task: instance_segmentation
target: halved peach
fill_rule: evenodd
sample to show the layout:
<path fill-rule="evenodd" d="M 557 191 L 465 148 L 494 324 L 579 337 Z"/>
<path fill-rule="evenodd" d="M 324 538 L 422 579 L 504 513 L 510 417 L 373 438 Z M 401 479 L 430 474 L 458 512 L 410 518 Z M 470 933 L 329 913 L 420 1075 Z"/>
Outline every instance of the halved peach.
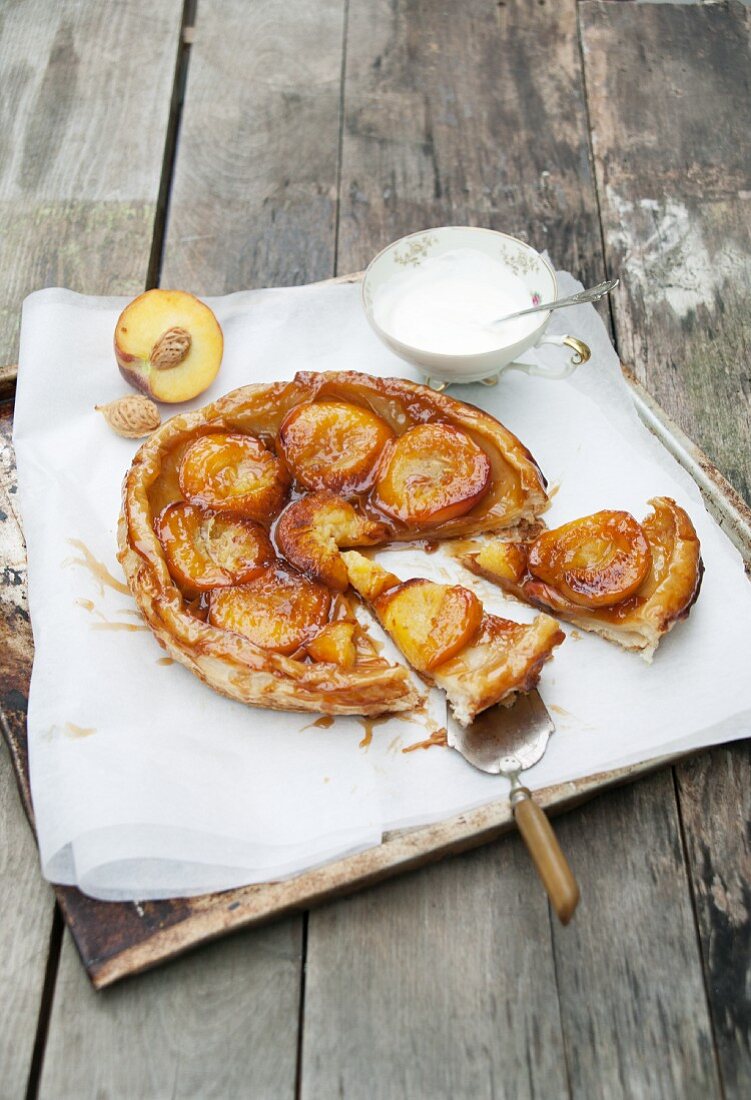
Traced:
<path fill-rule="evenodd" d="M 327 620 L 331 599 L 330 593 L 322 586 L 300 575 L 283 565 L 276 565 L 268 568 L 246 585 L 240 587 L 220 588 L 213 591 L 210 598 L 209 621 L 215 626 L 244 636 L 261 648 L 285 654 L 291 653 L 308 643 Z"/>
<path fill-rule="evenodd" d="M 454 656 L 475 637 L 483 617 L 483 605 L 471 591 L 461 586 L 448 586 L 421 579 L 413 579 L 385 592 L 373 601 L 373 608 L 379 620 L 408 660 L 418 671 L 429 672 Z"/>
<path fill-rule="evenodd" d="M 354 550 L 342 552 L 341 558 L 345 565 L 350 584 L 360 596 L 369 603 L 386 591 L 397 586 L 401 583 L 398 577 L 370 559 Z"/>
<path fill-rule="evenodd" d="M 121 373 L 128 383 L 158 401 L 170 403 L 186 401 L 203 392 L 213 381 L 221 364 L 223 352 L 223 333 L 212 310 L 193 295 L 182 291 L 151 289 L 133 300 L 121 314 L 116 325 L 114 337 L 115 356 Z"/>
<path fill-rule="evenodd" d="M 641 526 L 629 513 L 620 511 L 602 511 L 541 534 L 529 548 L 527 562 L 529 570 L 535 577 L 561 592 L 577 605 L 594 608 L 611 606 L 622 602 L 637 591 L 649 572 L 652 560 L 649 543 Z"/>
<path fill-rule="evenodd" d="M 349 585 L 347 570 L 338 547 L 367 546 L 384 540 L 387 534 L 385 526 L 360 516 L 351 505 L 328 490 L 321 490 L 301 498 L 288 506 L 280 518 L 276 531 L 277 544 L 288 561 L 303 572 L 325 582 L 329 586 L 343 592 Z"/>
<path fill-rule="evenodd" d="M 448 424 L 432 423 L 415 426 L 387 446 L 382 457 L 373 497 L 374 504 L 387 515 L 410 527 L 431 527 L 465 514 L 487 493 L 491 484 L 491 465 L 488 456 L 466 433 Z"/>
<path fill-rule="evenodd" d="M 326 489 L 345 494 L 363 490 L 371 484 L 377 461 L 386 443 L 394 437 L 389 425 L 369 409 L 344 402 L 322 402 L 298 405 L 287 414 L 279 429 L 278 445 L 296 480 L 308 490 Z"/>
<path fill-rule="evenodd" d="M 201 436 L 188 447 L 181 462 L 178 477 L 181 491 L 190 502 L 219 511 L 231 511 L 268 524 L 280 509 L 284 501 L 289 482 L 287 473 L 279 459 L 256 437 L 239 433 L 218 432 Z"/>
<path fill-rule="evenodd" d="M 245 584 L 275 560 L 275 553 L 267 533 L 260 525 L 246 518 L 225 513 L 214 513 L 184 501 L 179 501 L 165 508 L 157 521 L 157 533 L 164 550 L 170 574 L 187 596 L 220 587 Z"/>
<path fill-rule="evenodd" d="M 346 669 L 354 667 L 357 656 L 355 637 L 358 627 L 356 622 L 348 621 L 339 621 L 326 624 L 321 630 L 306 646 L 307 652 L 315 661 L 335 664 Z"/>

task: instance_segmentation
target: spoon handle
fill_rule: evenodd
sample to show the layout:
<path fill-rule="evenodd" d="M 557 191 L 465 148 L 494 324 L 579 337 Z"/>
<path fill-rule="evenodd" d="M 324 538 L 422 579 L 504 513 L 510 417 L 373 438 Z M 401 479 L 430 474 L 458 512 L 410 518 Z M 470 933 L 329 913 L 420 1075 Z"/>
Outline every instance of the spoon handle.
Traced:
<path fill-rule="evenodd" d="M 620 280 L 616 278 L 598 284 L 591 288 L 583 290 L 569 297 L 542 304 L 516 312 L 495 320 L 490 324 L 495 325 L 533 313 L 545 311 L 552 311 L 563 307 L 597 301 L 616 287 Z"/>

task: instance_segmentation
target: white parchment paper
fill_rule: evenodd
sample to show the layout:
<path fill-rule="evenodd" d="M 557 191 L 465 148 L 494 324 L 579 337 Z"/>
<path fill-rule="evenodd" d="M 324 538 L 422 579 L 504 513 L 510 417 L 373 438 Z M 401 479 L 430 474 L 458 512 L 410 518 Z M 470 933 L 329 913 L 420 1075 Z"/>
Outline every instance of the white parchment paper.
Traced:
<path fill-rule="evenodd" d="M 505 795 L 505 781 L 477 773 L 448 748 L 403 753 L 401 749 L 427 736 L 422 726 L 395 718 L 378 726 L 368 747 L 357 719 L 338 719 L 329 730 L 310 725 L 316 716 L 258 710 L 219 697 L 176 663 L 169 666 L 125 591 L 114 550 L 121 481 L 138 444 L 116 438 L 92 407 L 128 392 L 113 363 L 112 332 L 125 299 L 88 298 L 54 288 L 32 294 L 24 305 L 15 429 L 21 508 L 28 547 L 30 608 L 36 649 L 28 716 L 31 781 L 43 872 L 52 881 L 76 885 L 95 897 L 117 900 L 184 896 L 282 877 L 378 843 L 384 830 L 442 819 Z M 593 359 L 566 382 L 552 382 L 508 372 L 497 387 L 456 387 L 453 393 L 495 414 L 530 447 L 556 491 L 547 520 L 551 526 L 601 508 L 624 508 L 643 518 L 649 496 L 671 495 L 689 511 L 699 532 L 706 569 L 702 593 L 689 618 L 660 645 L 653 666 L 591 635 L 570 634 L 542 675 L 541 690 L 558 726 L 544 760 L 527 774 L 528 785 L 540 787 L 673 751 L 747 736 L 751 731 L 749 640 L 751 593 L 739 556 L 705 510 L 694 483 L 638 421 L 605 331 L 592 306 L 554 315 L 549 331 L 575 333 L 592 346 Z M 354 284 L 245 292 L 209 301 L 225 332 L 225 359 L 216 382 L 194 407 L 248 382 L 291 378 L 297 370 L 351 369 L 417 378 L 417 374 L 381 345 L 365 321 Z M 428 556 L 406 549 L 383 557 L 398 575 L 460 580 L 477 588 L 489 609 L 526 622 L 535 614 L 438 554 Z M 431 714 L 440 725 L 446 712 L 441 694 L 432 693 Z M 562 272 L 561 294 L 579 286 Z M 538 354 L 542 361 L 564 353 L 550 348 Z M 92 562 L 102 563 L 115 579 L 114 586 Z"/>

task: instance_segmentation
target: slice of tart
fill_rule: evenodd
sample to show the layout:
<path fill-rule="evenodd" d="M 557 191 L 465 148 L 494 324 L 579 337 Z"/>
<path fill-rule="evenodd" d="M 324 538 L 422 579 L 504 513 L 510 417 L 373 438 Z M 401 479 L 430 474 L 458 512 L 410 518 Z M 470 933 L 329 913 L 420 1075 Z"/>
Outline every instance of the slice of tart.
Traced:
<path fill-rule="evenodd" d="M 531 625 L 516 623 L 485 612 L 478 597 L 467 588 L 418 579 L 402 582 L 396 576 L 355 550 L 342 552 L 351 585 L 368 605 L 402 653 L 425 681 L 444 689 L 457 721 L 469 725 L 478 713 L 499 702 L 510 705 L 518 693 L 527 692 L 536 686 L 544 663 L 565 637 L 555 620 L 546 615 L 539 615 Z"/>
<path fill-rule="evenodd" d="M 640 524 L 626 511 L 603 511 L 573 521 L 529 540 L 504 541 L 497 537 L 464 546 L 457 557 L 465 567 L 499 585 L 507 593 L 630 650 L 638 650 L 649 663 L 661 638 L 689 613 L 699 593 L 703 570 L 698 537 L 688 514 L 669 497 L 655 497 L 649 502 L 653 510 Z"/>

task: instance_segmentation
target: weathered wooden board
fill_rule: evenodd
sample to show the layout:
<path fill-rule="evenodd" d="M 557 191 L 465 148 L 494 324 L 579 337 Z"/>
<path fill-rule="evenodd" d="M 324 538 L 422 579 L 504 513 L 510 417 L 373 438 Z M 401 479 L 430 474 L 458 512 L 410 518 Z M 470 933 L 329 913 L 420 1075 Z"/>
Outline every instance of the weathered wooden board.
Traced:
<path fill-rule="evenodd" d="M 575 4 L 492 3 L 475 0 L 457 7 L 423 3 L 351 3 L 349 8 L 343 138 L 339 262 L 351 266 L 365 261 L 381 245 L 421 225 L 467 222 L 523 234 L 538 247 L 548 247 L 556 262 L 595 282 L 603 275 L 600 233 L 589 150 Z M 569 971 L 556 970 L 565 1053 L 558 1048 L 560 1062 L 588 1064 L 604 1096 L 641 1087 L 641 1065 L 661 1061 L 667 1081 L 685 1064 L 703 1081 L 709 1080 L 701 1052 L 710 1028 L 680 846 L 663 848 L 660 864 L 665 886 L 677 909 L 668 917 L 654 908 L 652 866 L 630 857 L 629 899 L 620 910 L 611 901 L 621 893 L 618 865 L 607 852 L 648 851 L 655 831 L 680 832 L 671 774 L 665 771 L 642 795 L 619 790 L 588 811 L 588 830 L 567 826 L 567 852 L 581 881 L 583 902 L 576 924 L 586 923 L 592 943 L 554 925 L 552 935 L 555 954 L 567 960 Z M 364 1095 L 375 1078 L 384 1095 L 403 1093 L 403 1058 L 382 1059 L 383 1048 L 412 1042 L 412 1086 L 424 1075 L 424 1095 L 430 1095 L 434 1064 L 447 1060 L 446 1073 L 466 1071 L 468 1049 L 444 1057 L 450 1032 L 471 1028 L 458 1006 L 465 1006 L 463 982 L 477 988 L 476 958 L 455 930 L 468 925 L 492 936 L 496 915 L 478 878 L 453 909 L 431 911 L 431 935 L 440 939 L 444 999 L 437 1003 L 429 986 L 416 987 L 405 1009 L 414 1020 L 430 1012 L 430 1029 L 413 1024 L 405 1036 L 403 1015 L 380 1016 L 378 1040 L 358 1006 L 363 966 L 357 945 L 368 941 L 382 962 L 370 977 L 369 1005 L 392 1002 L 392 990 L 411 957 L 420 955 L 423 926 L 420 915 L 433 881 L 432 872 L 411 877 L 397 893 L 408 931 L 387 919 L 380 903 L 344 905 L 335 924 L 326 911 L 310 914 L 307 957 L 320 959 L 316 969 L 308 971 L 302 1078 L 311 1095 L 334 1092 L 336 1068 L 315 1053 L 333 1043 L 343 1021 L 349 1021 L 349 1050 L 360 1071 L 345 1078 L 350 1092 Z M 528 1016 L 515 1014 L 484 1056 L 485 1087 L 498 1086 L 501 1066 L 516 1066 L 509 1091 L 535 1090 L 535 1079 L 518 1073 L 519 1050 L 524 1051 Z M 516 991 L 533 1016 L 546 1020 L 554 990 L 535 980 L 532 968 Z M 506 866 L 506 887 L 521 914 L 536 888 L 529 865 Z M 664 1027 L 647 1028 L 633 1011 L 634 983 L 639 982 L 644 1005 L 661 1005 Z M 602 1011 L 602 973 L 589 965 L 595 951 L 610 959 L 609 1008 Z M 507 990 L 509 958 L 500 956 L 495 974 L 495 996 L 502 1002 Z M 496 853 L 491 848 L 477 857 L 491 882 L 498 866 Z M 663 1040 L 668 1031 L 683 1034 L 689 1054 L 667 1049 Z M 550 968 L 550 943 L 537 943 L 535 964 L 542 973 Z M 627 909 L 641 941 L 637 953 L 621 925 Z M 456 1095 L 474 1095 L 467 1080 L 454 1083 Z M 597 833 L 602 844 L 593 852 L 589 830 Z M 666 991 L 663 975 L 676 974 Z M 617 1050 L 623 1069 L 609 1058 Z M 593 1030 L 602 1042 L 590 1044 Z"/>
<path fill-rule="evenodd" d="M 692 7 L 585 4 L 581 9 L 583 50 L 608 269 L 624 279 L 614 310 L 619 351 L 682 427 L 695 438 L 747 499 L 751 500 L 751 391 L 748 362 L 751 321 L 751 127 L 749 11 L 739 4 Z M 704 963 L 706 985 L 725 1096 L 742 1098 L 751 1092 L 751 895 L 748 888 L 751 749 L 747 743 L 716 750 L 698 762 L 676 768 L 683 832 Z"/>
<path fill-rule="evenodd" d="M 344 6 L 342 0 L 290 5 L 279 0 L 256 4 L 202 1 L 193 35 L 161 276 L 162 285 L 187 287 L 199 294 L 217 294 L 247 286 L 311 281 L 333 273 L 341 59 Z M 63 952 L 45 1056 L 41 1096 L 215 1096 L 290 1097 L 295 1093 L 303 939 L 303 917 L 296 916 L 174 966 L 168 981 L 141 978 L 107 998 L 103 1011 L 96 996 L 82 989 L 86 981 L 71 943 Z M 65 891 L 64 907 L 85 957 L 96 971 L 136 945 L 145 964 L 152 944 L 181 938 L 184 918 L 223 914 L 231 919 L 240 911 L 240 900 L 227 895 L 190 902 L 115 906 L 93 903 L 75 891 Z M 147 1044 L 148 1056 L 134 1062 L 132 1051 Z"/>
<path fill-rule="evenodd" d="M 188 1097 L 198 1100 L 225 1100 L 236 1097 L 293 1098 L 302 941 L 298 922 L 287 922 L 261 930 L 251 937 L 235 937 L 194 954 L 168 970 L 139 977 L 117 988 L 98 995 L 91 987 L 69 935 L 65 936 L 39 1092 L 42 1100 L 137 1100 Z"/>
<path fill-rule="evenodd" d="M 570 965 L 560 985 L 583 1002 L 558 1029 L 549 1003 L 542 1003 L 542 991 L 551 974 L 550 935 L 543 941 L 538 888 L 515 842 L 474 854 L 461 864 L 431 869 L 347 903 L 338 903 L 311 920 L 306 1014 L 310 1022 L 304 1050 L 302 1090 L 308 1096 L 329 1094 L 342 1086 L 350 1096 L 372 1083 L 369 1095 L 405 1084 L 418 1096 L 423 1087 L 438 1095 L 443 1087 L 455 1095 L 502 1094 L 506 1085 L 515 1094 L 567 1092 L 550 1051 L 560 1052 L 563 1035 L 573 1091 L 582 1093 L 588 1085 L 594 1095 L 674 1093 L 679 1085 L 688 1083 L 687 1094 L 712 1095 L 714 1083 L 704 1048 L 707 1027 L 697 1027 L 687 1009 L 687 995 L 692 991 L 697 967 L 686 953 L 686 902 L 675 894 L 682 857 L 676 846 L 676 815 L 657 812 L 670 782 L 659 776 L 639 797 L 635 791 L 622 792 L 586 809 L 587 830 L 576 828 L 580 815 L 563 823 L 570 851 L 585 853 L 585 863 L 576 865 L 580 876 L 608 882 L 613 896 L 622 892 L 622 880 L 610 861 L 610 876 L 602 877 L 611 856 L 610 829 L 649 840 L 662 825 L 666 837 L 648 862 L 628 862 L 629 874 L 633 876 L 635 900 L 622 946 L 616 936 L 624 932 L 622 917 L 608 902 L 593 912 L 586 897 L 581 914 L 587 923 L 588 936 L 556 932 L 554 960 L 559 971 L 561 958 Z M 506 212 L 534 243 L 546 243 L 536 235 L 548 227 L 557 262 L 599 276 L 601 263 L 586 223 L 595 207 L 588 181 L 587 160 L 567 159 L 577 138 L 578 82 L 571 5 L 557 5 L 540 20 L 527 19 L 522 5 L 499 5 L 497 17 L 502 42 L 519 49 L 524 73 L 516 73 L 506 54 L 487 76 L 485 90 L 474 83 L 474 76 L 446 63 L 446 56 L 463 57 L 464 44 L 471 44 L 470 61 L 491 49 L 484 42 L 496 18 L 495 4 L 469 5 L 467 12 L 446 14 L 427 4 L 395 6 L 392 54 L 398 51 L 399 35 L 406 42 L 407 60 L 401 70 L 414 81 L 414 103 L 437 116 L 446 108 L 432 139 L 421 143 L 419 124 L 412 137 L 399 134 L 406 124 L 399 106 L 404 87 L 391 87 L 391 123 L 372 130 L 373 150 L 361 150 L 348 129 L 343 136 L 345 163 L 348 148 L 357 154 L 350 163 L 365 165 L 355 190 L 343 171 L 341 259 L 355 266 L 403 229 L 399 191 L 387 192 L 400 173 L 414 171 L 415 162 L 425 158 L 425 165 L 406 184 L 417 197 L 422 215 L 416 207 L 405 228 L 446 220 L 480 221 L 507 229 Z M 237 114 L 212 100 L 196 113 L 192 152 L 187 161 L 193 182 L 180 193 L 180 162 L 178 158 L 178 195 L 164 269 L 166 278 L 209 292 L 271 282 L 303 281 L 327 274 L 333 250 L 332 224 L 336 217 L 335 156 L 331 175 L 329 112 L 324 65 L 317 61 L 313 71 L 316 103 L 297 104 L 306 126 L 299 128 L 293 97 L 299 93 L 291 69 L 300 65 L 314 32 L 301 36 L 285 65 L 265 65 L 265 49 L 279 57 L 283 34 L 294 35 L 274 4 L 254 5 L 255 37 L 247 44 L 239 32 L 249 16 L 238 7 L 229 8 L 231 21 L 225 29 L 235 36 L 233 56 L 244 55 L 247 71 L 257 64 L 259 76 Z M 203 976 L 193 969 L 209 956 L 197 956 L 173 968 L 159 981 L 146 977 L 105 995 L 93 1008 L 77 984 L 83 982 L 70 942 L 65 948 L 42 1090 L 46 1096 L 76 1096 L 109 1091 L 117 1095 L 208 1094 L 225 1095 L 242 1091 L 244 1082 L 256 1095 L 291 1095 L 289 1040 L 298 987 L 297 938 L 288 939 L 283 964 L 276 953 L 267 967 L 257 955 L 265 933 L 212 948 L 211 957 L 218 970 L 216 997 L 212 997 L 209 966 Z M 385 876 L 469 844 L 480 843 L 508 824 L 496 807 L 496 818 L 455 822 L 442 832 L 390 838 L 374 862 L 341 868 L 332 876 L 313 876 L 293 890 L 239 892 L 178 905 L 108 906 L 86 901 L 73 891 L 61 893 L 69 916 L 78 921 L 84 954 L 102 984 L 239 925 L 264 920 L 286 906 L 301 907 L 327 896 L 330 891 L 353 889 L 357 883 Z M 727 952 L 734 950 L 733 963 L 749 959 L 742 940 L 748 925 L 738 920 L 737 898 L 744 898 L 742 880 L 728 876 L 712 883 L 708 858 L 701 878 L 694 881 L 705 894 L 708 912 L 733 913 L 724 940 L 716 937 L 722 918 L 716 914 L 701 928 L 707 956 L 720 943 L 714 973 L 726 977 Z M 254 968 L 238 1012 L 244 1024 L 256 990 L 261 989 L 258 1026 L 252 1030 L 246 1049 L 241 1049 L 242 1026 L 223 1040 L 219 1033 L 234 1026 L 230 1021 L 211 1034 L 209 1054 L 202 1065 L 194 1050 L 207 1040 L 191 1001 L 208 1006 L 208 1013 L 229 1021 L 229 1007 L 243 982 L 231 972 L 249 966 Z M 488 882 L 510 930 L 531 921 L 539 953 L 523 954 L 518 971 L 511 964 L 509 943 L 498 937 L 495 919 L 482 912 Z M 677 905 L 680 944 L 668 954 L 660 949 L 673 933 L 662 918 L 649 927 L 643 919 L 653 906 L 652 874 L 661 874 L 660 886 L 669 906 Z M 434 1035 L 413 1016 L 421 1008 L 433 1009 L 439 975 L 430 973 L 432 946 L 424 934 L 432 929 L 446 955 L 446 988 L 438 991 Z M 544 140 L 527 141 L 524 129 L 549 103 L 557 88 L 560 104 L 546 116 L 545 134 L 556 133 L 572 122 L 560 148 L 551 150 Z M 740 985 L 726 990 L 728 1044 L 739 1049 L 744 1040 L 743 997 Z M 708 772 L 702 784 L 691 787 L 696 806 L 694 866 L 703 855 L 702 806 L 711 796 L 716 779 Z M 447 936 L 448 924 L 431 905 L 438 898 L 456 925 L 468 920 L 474 938 L 472 947 L 461 956 Z M 352 4 L 350 26 L 374 35 L 390 15 L 386 9 Z M 505 167 L 489 159 L 486 178 L 483 159 L 492 155 L 487 145 L 478 153 L 471 148 L 472 132 L 492 126 L 493 142 L 507 150 Z M 488 1053 L 487 1044 L 499 1041 L 497 1032 L 486 1026 L 480 1038 L 467 1027 L 474 1012 L 495 1011 L 498 1030 L 507 1033 L 503 1045 Z M 722 860 L 722 845 L 731 861 L 726 866 L 743 867 L 732 831 L 726 836 L 718 827 L 712 834 L 712 853 Z M 355 81 L 355 91 L 363 91 L 362 136 L 369 134 L 369 113 L 380 110 L 376 85 L 369 89 L 365 78 Z M 551 25 L 567 33 L 548 43 L 546 57 L 556 56 L 555 66 L 535 65 L 534 37 L 541 34 L 543 46 Z M 514 1005 L 508 989 L 528 991 L 531 1005 L 541 1006 L 540 1012 L 503 1017 Z M 457 130 L 469 130 L 462 138 L 452 135 L 450 102 L 485 112 L 478 122 L 460 115 Z M 736 789 L 721 820 L 733 823 L 738 799 L 748 791 L 742 769 L 730 785 Z M 683 1043 L 688 1055 L 678 1052 L 657 1070 L 643 1068 L 637 1060 L 653 1062 L 665 1055 L 659 1043 Z M 281 1037 L 282 1054 L 276 1067 L 261 1054 L 271 1030 Z M 675 980 L 670 960 L 681 970 L 679 1003 L 659 995 L 658 986 Z M 394 979 L 402 1000 L 385 999 L 391 1014 L 378 1006 L 386 975 Z M 613 989 L 613 1018 L 607 1021 L 601 993 L 611 974 L 618 976 Z M 296 253 L 276 251 L 276 219 L 286 226 L 285 239 L 295 242 Z M 337 1058 L 342 1075 L 336 1078 L 316 1053 L 317 1042 Z M 185 1000 L 172 1015 L 159 1002 L 164 987 Z M 222 136 L 219 166 L 211 157 L 212 122 L 214 118 Z M 132 1050 L 144 1051 L 157 1035 L 153 1051 L 140 1068 L 129 1066 Z M 506 113 L 488 104 L 487 85 L 499 90 L 496 98 L 513 105 Z M 260 1066 L 254 1077 L 235 1075 L 232 1063 L 252 1074 L 253 1051 L 259 1051 Z M 248 247 L 230 277 L 225 274 L 238 250 L 238 234 Z M 220 7 L 201 4 L 198 46 L 207 11 L 218 20 Z M 658 969 L 651 966 L 652 955 L 645 945 L 651 932 L 657 937 Z M 583 218 L 577 239 L 566 234 L 568 216 Z M 546 1042 L 539 1065 L 525 1066 L 526 1048 L 534 1059 L 541 1038 Z M 378 1086 L 373 1067 L 388 1068 L 389 1059 L 399 1064 Z M 545 793 L 548 798 L 574 797 L 590 787 Z M 685 810 L 686 786 L 681 783 L 688 848 L 692 851 L 691 824 Z M 103 1052 L 113 1061 L 113 1070 L 91 1069 Z M 228 1064 L 211 1085 L 207 1069 L 227 1060 Z M 368 1009 L 374 1013 L 370 1052 L 366 1049 Z M 600 1046 L 586 1061 L 590 1035 L 596 1033 Z M 185 156 L 190 148 L 189 111 L 185 119 Z M 349 36 L 348 81 L 356 59 Z M 388 50 L 378 50 L 372 61 L 384 67 Z M 633 1003 L 646 1005 L 644 1017 L 626 1010 Z M 201 88 L 203 97 L 220 78 L 210 76 Z M 622 963 L 629 957 L 638 961 L 637 969 L 625 972 Z M 270 143 L 267 134 L 280 122 L 281 137 Z M 586 965 L 591 952 L 596 959 L 588 986 Z M 483 976 L 478 968 L 482 960 L 498 970 Z M 504 892 L 498 889 L 500 869 L 495 859 L 503 860 Z M 333 27 L 332 9 L 326 7 L 322 24 Z M 337 981 L 328 968 L 332 962 L 344 969 Z M 302 151 L 300 174 L 294 171 L 296 147 Z M 591 833 L 602 837 L 590 859 Z M 143 1001 L 144 1029 L 138 1032 L 140 997 Z M 265 997 L 265 990 L 279 980 L 280 992 Z M 344 1000 L 329 1022 L 326 1017 L 340 996 Z M 282 96 L 287 112 L 273 106 L 277 92 Z M 491 1077 L 502 1061 L 509 1076 Z M 200 192 L 212 196 L 207 208 L 201 210 Z M 609 937 L 616 937 L 609 945 L 616 954 L 614 960 L 604 951 Z M 227 143 L 227 134 L 238 135 L 234 150 Z M 220 207 L 225 203 L 231 213 L 225 224 Z M 443 1074 L 428 1058 L 444 1060 Z M 272 939 L 265 952 L 277 952 L 278 941 Z M 280 926 L 288 931 L 300 928 L 297 921 Z M 242 71 L 231 68 L 233 82 L 240 81 Z M 524 80 L 536 86 L 517 93 Z M 537 1035 L 531 1022 L 537 1016 L 541 1022 Z M 248 154 L 254 147 L 263 151 L 257 159 Z M 82 1020 L 69 1019 L 83 1006 Z M 316 144 L 321 146 L 321 163 L 316 163 Z M 575 188 L 577 174 L 588 185 Z M 647 1039 L 641 1047 L 636 1039 L 643 1031 Z M 647 980 L 647 995 L 641 999 L 642 983 Z M 601 1047 L 616 1051 L 610 1060 Z M 326 186 L 335 199 L 325 202 Z M 655 1024 L 653 1014 L 668 1013 Z M 435 162 L 437 174 L 429 175 L 430 164 Z M 222 78 L 222 98 L 229 98 Z M 315 222 L 309 218 L 308 210 L 316 210 Z M 126 999 L 129 988 L 138 1001 Z M 293 168 L 284 175 L 284 160 Z M 724 1070 L 725 1086 L 733 1082 Z M 734 748 L 727 758 L 739 759 Z M 496 950 L 503 965 L 489 953 Z M 637 997 L 631 983 L 640 983 Z M 447 1006 L 457 1007 L 453 1018 Z M 401 1020 L 402 1035 L 394 1029 Z M 364 957 L 351 960 L 353 951 Z M 441 179 L 449 185 L 441 192 Z M 185 221 L 180 223 L 181 202 Z"/>
<path fill-rule="evenodd" d="M 94 293 L 129 292 L 143 289 L 151 248 L 182 6 L 179 0 L 168 0 L 157 6 L 143 0 L 108 6 L 63 2 L 52 6 L 39 0 L 4 5 L 0 27 L 0 342 L 0 363 L 15 362 L 21 299 L 30 290 L 55 283 Z M 32 837 L 18 801 L 8 753 L 0 747 L 0 949 L 5 969 L 0 987 L 0 1093 L 13 1097 L 25 1094 L 40 1010 L 53 914 L 53 894 L 40 878 Z M 6 405 L 0 418 L 0 459 L 3 471 L 0 493 L 0 651 L 2 658 L 0 721 L 13 752 L 25 752 L 25 711 L 31 665 L 31 633 L 25 601 L 25 550 L 14 504 L 14 483 L 10 477 L 10 410 Z"/>

